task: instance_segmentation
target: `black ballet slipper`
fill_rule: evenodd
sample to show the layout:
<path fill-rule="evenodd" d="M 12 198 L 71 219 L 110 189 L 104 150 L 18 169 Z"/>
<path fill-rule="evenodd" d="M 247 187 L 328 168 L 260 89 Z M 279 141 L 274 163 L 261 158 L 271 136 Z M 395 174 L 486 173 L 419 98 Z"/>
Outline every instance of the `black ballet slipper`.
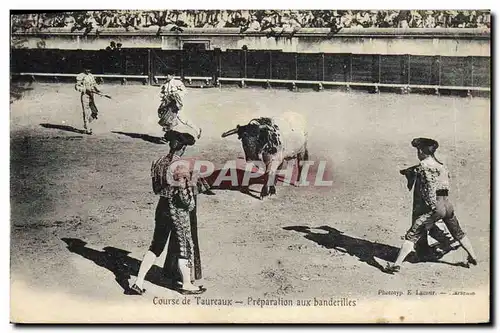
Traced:
<path fill-rule="evenodd" d="M 176 289 L 176 291 L 183 295 L 196 295 L 204 293 L 207 289 L 201 286 L 196 290 L 188 290 L 184 289 L 181 287 Z"/>
<path fill-rule="evenodd" d="M 397 265 L 390 264 L 388 263 L 386 267 L 385 267 L 383 271 L 388 274 L 393 274 L 399 272 L 401 268 L 401 266 Z"/>
<path fill-rule="evenodd" d="M 135 284 L 133 284 L 130 288 L 130 290 L 134 292 L 139 295 L 143 295 L 146 291 L 146 289 L 142 289 L 140 288 Z"/>
<path fill-rule="evenodd" d="M 205 191 L 204 190 L 203 194 L 208 195 L 215 195 L 217 194 L 210 189 L 209 189 Z"/>
<path fill-rule="evenodd" d="M 468 256 L 467 261 L 468 264 L 472 264 L 472 265 L 476 266 L 478 263 L 476 259 L 470 256 Z"/>

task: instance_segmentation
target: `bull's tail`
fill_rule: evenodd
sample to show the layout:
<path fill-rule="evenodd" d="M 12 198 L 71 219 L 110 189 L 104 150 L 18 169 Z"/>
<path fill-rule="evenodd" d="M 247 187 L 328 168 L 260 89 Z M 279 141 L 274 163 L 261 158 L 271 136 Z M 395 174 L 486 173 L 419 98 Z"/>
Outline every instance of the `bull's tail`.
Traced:
<path fill-rule="evenodd" d="M 304 161 L 308 161 L 309 159 L 309 154 L 307 144 L 306 142 L 304 145 L 304 151 L 303 156 L 302 156 Z"/>
<path fill-rule="evenodd" d="M 308 143 L 306 139 L 304 142 L 303 149 L 302 160 L 306 161 L 309 160 L 309 154 Z"/>

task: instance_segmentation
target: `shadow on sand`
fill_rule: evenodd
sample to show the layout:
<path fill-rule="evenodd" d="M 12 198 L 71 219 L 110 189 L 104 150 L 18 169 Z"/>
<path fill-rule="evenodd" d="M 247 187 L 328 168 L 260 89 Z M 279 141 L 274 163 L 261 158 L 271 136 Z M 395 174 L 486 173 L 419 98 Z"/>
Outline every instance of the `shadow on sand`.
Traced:
<path fill-rule="evenodd" d="M 305 238 L 315 242 L 323 247 L 336 250 L 356 257 L 361 261 L 384 272 L 384 268 L 375 258 L 381 259 L 387 262 L 393 262 L 396 260 L 399 250 L 398 248 L 388 245 L 357 238 L 348 236 L 336 229 L 328 226 L 323 226 L 316 228 L 312 228 L 305 226 L 291 226 L 282 228 L 285 230 L 290 230 L 303 233 Z M 413 253 L 407 257 L 406 261 L 413 263 L 421 262 Z M 329 232 L 327 233 L 316 233 L 310 229 L 316 229 Z"/>
<path fill-rule="evenodd" d="M 33 90 L 33 88 L 31 87 L 27 87 L 21 84 L 15 84 L 11 83 L 10 88 L 10 104 L 22 98 L 25 92 Z"/>
<path fill-rule="evenodd" d="M 138 260 L 128 256 L 131 252 L 113 247 L 104 247 L 102 252 L 86 247 L 87 242 L 74 238 L 61 238 L 67 245 L 68 250 L 85 258 L 92 261 L 99 266 L 107 269 L 115 275 L 115 281 L 124 289 L 124 294 L 131 295 L 136 295 L 130 288 L 128 279 L 132 276 L 137 276 L 141 262 Z M 164 276 L 163 270 L 157 266 L 153 266 L 146 276 L 146 280 L 158 286 L 174 290 L 174 288 Z"/>
<path fill-rule="evenodd" d="M 65 125 L 52 124 L 46 123 L 41 123 L 40 126 L 51 129 L 57 129 L 75 133 L 82 134 L 86 134 L 86 132 L 84 130 L 75 128 L 71 126 Z"/>
<path fill-rule="evenodd" d="M 136 133 L 132 133 L 117 131 L 112 131 L 112 133 L 123 135 L 133 138 L 137 139 L 141 139 L 148 142 L 156 144 L 165 144 L 162 140 L 162 138 L 161 137 L 157 137 L 145 134 Z"/>

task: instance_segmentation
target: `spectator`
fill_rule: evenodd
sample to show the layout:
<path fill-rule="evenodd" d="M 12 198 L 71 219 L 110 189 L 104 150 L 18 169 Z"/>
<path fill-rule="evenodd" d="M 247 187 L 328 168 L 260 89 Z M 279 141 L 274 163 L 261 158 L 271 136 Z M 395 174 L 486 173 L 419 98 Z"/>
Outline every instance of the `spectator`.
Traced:
<path fill-rule="evenodd" d="M 491 26 L 491 17 L 488 11 L 488 14 L 483 14 L 483 21 L 485 25 L 489 30 Z"/>
<path fill-rule="evenodd" d="M 424 28 L 434 28 L 436 25 L 435 19 L 433 15 L 434 13 L 431 11 L 427 11 L 425 12 L 424 21 Z"/>
<path fill-rule="evenodd" d="M 193 18 L 193 27 L 197 28 L 202 27 L 203 23 L 205 20 L 204 15 L 204 11 L 198 10 L 196 10 L 192 12 Z"/>
<path fill-rule="evenodd" d="M 160 29 L 166 31 L 181 31 L 182 33 L 183 29 L 180 27 L 182 26 L 186 26 L 185 22 L 179 19 L 179 15 L 176 12 L 172 11 L 165 11 L 163 14 L 159 24 L 160 25 Z"/>
<path fill-rule="evenodd" d="M 88 33 L 92 31 L 98 32 L 106 28 L 123 28 L 127 30 L 153 26 L 169 31 L 181 31 L 180 27 L 229 28 L 241 28 L 241 31 L 266 31 L 275 34 L 284 31 L 296 31 L 301 28 L 330 28 L 335 31 L 341 28 L 368 28 L 372 27 L 391 28 L 448 28 L 477 28 L 490 29 L 490 11 L 410 11 L 406 10 L 396 11 L 359 11 L 307 10 L 279 11 L 247 10 L 206 10 L 184 11 L 176 10 L 154 11 L 114 11 L 76 12 L 15 15 L 11 16 L 12 31 L 39 29 L 43 30 L 58 27 L 65 27 L 73 31 Z"/>
<path fill-rule="evenodd" d="M 209 13 L 207 17 L 207 20 L 204 26 L 204 28 L 215 28 L 217 24 L 219 18 L 218 15 L 218 11 L 214 10 L 213 11 L 209 11 Z"/>
<path fill-rule="evenodd" d="M 96 31 L 98 30 L 98 26 L 97 22 L 94 17 L 93 12 L 91 12 L 87 14 L 84 20 L 85 32 L 88 33 L 92 31 Z"/>
<path fill-rule="evenodd" d="M 138 12 L 134 11 L 135 12 L 130 13 L 129 20 L 129 24 L 136 30 L 140 30 L 143 26 L 142 16 Z"/>
<path fill-rule="evenodd" d="M 360 12 L 356 15 L 356 19 L 359 24 L 364 28 L 367 28 L 372 27 L 371 17 L 370 17 L 369 13 L 365 11 L 366 12 Z"/>
<path fill-rule="evenodd" d="M 445 28 L 446 26 L 446 17 L 445 15 L 441 10 L 438 15 L 436 17 L 435 27 L 438 28 Z"/>
<path fill-rule="evenodd" d="M 464 11 L 464 15 L 466 18 L 464 21 L 464 27 L 467 28 L 476 28 L 475 11 Z"/>
<path fill-rule="evenodd" d="M 479 28 L 488 28 L 487 22 L 485 20 L 484 15 L 478 15 L 476 19 L 476 27 Z"/>
<path fill-rule="evenodd" d="M 71 33 L 72 32 L 84 29 L 85 28 L 85 24 L 84 22 L 85 18 L 84 14 L 80 12 L 81 13 L 75 13 L 74 17 L 75 23 L 71 29 Z"/>
<path fill-rule="evenodd" d="M 341 13 L 340 11 L 341 17 L 340 22 L 340 26 L 343 28 L 350 28 L 352 23 L 353 23 L 353 15 L 351 11 L 342 11 Z M 314 25 L 314 27 L 317 27 L 317 25 Z M 319 24 L 323 24 L 323 21 L 322 23 Z"/>
<path fill-rule="evenodd" d="M 144 15 L 144 27 L 158 26 L 159 28 L 159 12 L 157 11 L 151 11 L 153 12 L 149 12 Z"/>
<path fill-rule="evenodd" d="M 414 10 L 415 11 L 411 11 L 411 16 L 410 27 L 413 28 L 421 28 L 423 27 L 423 23 L 421 14 L 418 11 Z"/>
<path fill-rule="evenodd" d="M 398 15 L 397 20 L 399 29 L 400 28 L 409 28 L 409 23 L 411 20 L 411 12 L 408 10 L 401 10 Z"/>
<path fill-rule="evenodd" d="M 246 25 L 248 20 L 248 18 L 244 16 L 242 12 L 240 11 L 235 11 L 233 21 L 232 23 L 235 28 L 241 27 Z"/>
<path fill-rule="evenodd" d="M 331 32 L 332 33 L 336 33 L 340 30 L 342 29 L 340 22 L 341 18 L 341 16 L 337 11 L 333 11 L 332 14 L 332 16 L 329 28 L 330 28 Z"/>
<path fill-rule="evenodd" d="M 321 28 L 325 28 L 330 27 L 331 23 L 333 20 L 332 11 L 322 11 L 320 15 L 323 21 L 323 26 L 322 24 Z"/>
<path fill-rule="evenodd" d="M 276 28 L 276 26 L 273 22 L 270 16 L 266 16 L 262 19 L 261 24 L 261 31 L 267 32 L 273 30 L 271 29 Z"/>
<path fill-rule="evenodd" d="M 303 27 L 307 27 L 308 28 L 312 27 L 313 19 L 314 21 L 314 16 L 312 12 L 313 11 L 307 11 L 305 15 L 303 15 L 301 24 L 302 24 Z"/>
<path fill-rule="evenodd" d="M 193 26 L 193 23 L 191 22 L 190 15 L 185 11 L 175 11 L 175 17 L 174 24 L 175 24 L 179 27 L 189 27 Z"/>
<path fill-rule="evenodd" d="M 288 34 L 286 35 L 293 36 L 299 29 L 300 31 L 301 26 L 293 16 L 291 18 L 288 14 L 284 16 L 283 16 L 282 20 L 281 27 L 282 28 L 281 33 Z"/>
<path fill-rule="evenodd" d="M 235 11 L 231 10 L 227 10 L 229 11 L 225 11 L 227 16 L 226 23 L 224 27 L 231 28 L 235 27 L 234 26 L 235 18 Z"/>
<path fill-rule="evenodd" d="M 255 15 L 253 15 L 250 17 L 250 21 L 246 27 L 244 26 L 241 31 L 259 31 L 261 30 L 261 26 Z"/>
<path fill-rule="evenodd" d="M 299 30 L 301 27 L 301 25 L 298 20 L 296 15 L 292 14 L 289 19 L 288 24 L 289 25 L 291 29 L 295 30 Z"/>
<path fill-rule="evenodd" d="M 229 15 L 227 11 L 218 11 L 217 15 L 216 28 L 224 28 L 229 22 Z"/>
<path fill-rule="evenodd" d="M 387 26 L 390 27 L 397 27 L 397 19 L 398 13 L 394 11 L 389 11 L 387 15 L 385 16 L 384 21 L 385 21 Z"/>
<path fill-rule="evenodd" d="M 457 19 L 458 15 L 458 11 L 448 11 L 448 21 L 447 23 L 448 27 L 454 27 L 458 26 L 459 23 Z"/>

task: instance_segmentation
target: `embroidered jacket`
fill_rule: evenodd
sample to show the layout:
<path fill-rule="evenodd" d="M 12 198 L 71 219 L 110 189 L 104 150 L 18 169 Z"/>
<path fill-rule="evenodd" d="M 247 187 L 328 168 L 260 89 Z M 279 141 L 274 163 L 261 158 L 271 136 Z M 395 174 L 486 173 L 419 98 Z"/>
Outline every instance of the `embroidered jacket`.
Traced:
<path fill-rule="evenodd" d="M 179 160 L 179 157 L 175 156 L 173 160 L 168 155 L 160 158 L 152 163 L 151 168 L 151 173 L 153 192 L 157 195 L 168 197 L 173 194 L 170 189 L 177 186 L 172 186 L 171 183 L 174 179 L 174 177 L 171 166 L 172 163 Z M 191 170 L 187 176 L 188 185 L 188 189 L 193 195 L 197 195 L 199 193 L 203 193 L 210 189 L 210 186 L 204 178 L 199 177 L 199 173 Z"/>
<path fill-rule="evenodd" d="M 436 208 L 437 196 L 435 191 L 442 190 L 449 190 L 450 186 L 450 177 L 448 169 L 443 165 L 438 162 L 432 157 L 428 157 L 420 162 L 419 166 L 416 169 L 417 176 L 419 179 L 418 183 L 421 196 L 427 205 L 433 210 Z"/>
<path fill-rule="evenodd" d="M 92 74 L 81 73 L 76 77 L 76 81 L 75 90 L 76 90 L 82 93 L 90 93 L 94 91 L 97 86 L 96 80 Z"/>
<path fill-rule="evenodd" d="M 178 109 L 182 109 L 184 102 L 184 96 L 188 93 L 182 81 L 173 78 L 169 81 L 163 84 L 161 87 L 160 95 L 162 103 L 168 104 L 175 103 Z"/>
<path fill-rule="evenodd" d="M 195 208 L 195 193 L 192 188 L 188 183 L 188 179 L 183 179 L 180 186 L 168 186 L 164 192 L 163 195 L 169 198 L 169 208 L 171 216 L 180 220 L 189 221 L 189 212 Z"/>

